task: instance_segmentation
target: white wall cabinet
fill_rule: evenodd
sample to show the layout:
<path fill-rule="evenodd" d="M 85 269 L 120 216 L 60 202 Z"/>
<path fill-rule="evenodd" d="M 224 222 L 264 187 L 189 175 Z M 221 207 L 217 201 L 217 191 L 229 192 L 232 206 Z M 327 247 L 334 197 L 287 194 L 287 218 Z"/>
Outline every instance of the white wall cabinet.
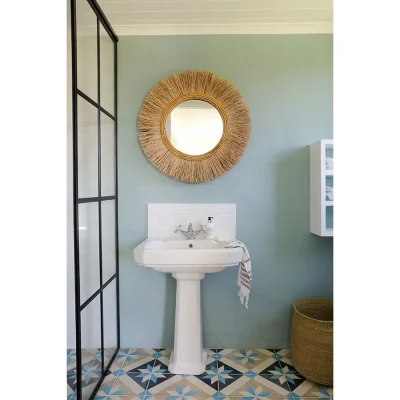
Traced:
<path fill-rule="evenodd" d="M 329 237 L 333 237 L 333 211 L 334 207 L 333 188 L 334 173 L 333 154 L 333 139 L 324 139 L 310 145 L 310 232 L 318 236 Z"/>

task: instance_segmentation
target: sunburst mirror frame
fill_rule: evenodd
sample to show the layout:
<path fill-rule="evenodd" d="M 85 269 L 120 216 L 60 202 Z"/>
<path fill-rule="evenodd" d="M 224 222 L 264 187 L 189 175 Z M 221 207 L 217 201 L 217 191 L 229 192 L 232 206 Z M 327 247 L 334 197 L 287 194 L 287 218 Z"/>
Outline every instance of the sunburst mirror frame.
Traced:
<path fill-rule="evenodd" d="M 142 149 L 149 160 L 157 169 L 171 177 L 184 182 L 195 183 L 202 183 L 215 179 L 230 170 L 240 159 L 249 141 L 250 129 L 250 116 L 248 108 L 239 91 L 227 80 L 211 72 L 190 70 L 176 73 L 162 80 L 149 92 L 140 110 L 138 122 L 139 138 Z M 217 109 L 221 116 L 223 123 L 223 134 L 217 145 L 207 153 L 199 155 L 189 155 L 181 152 L 174 147 L 167 138 L 166 129 L 166 121 L 172 110 L 181 103 L 189 100 L 199 100 L 206 101 Z"/>

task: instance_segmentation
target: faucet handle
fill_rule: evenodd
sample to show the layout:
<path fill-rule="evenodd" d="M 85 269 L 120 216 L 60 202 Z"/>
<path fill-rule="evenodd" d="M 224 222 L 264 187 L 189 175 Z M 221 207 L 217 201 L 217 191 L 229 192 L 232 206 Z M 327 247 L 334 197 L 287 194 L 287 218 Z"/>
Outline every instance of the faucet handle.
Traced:
<path fill-rule="evenodd" d="M 178 225 L 178 226 L 175 231 L 176 234 L 181 228 L 181 225 Z"/>
<path fill-rule="evenodd" d="M 201 232 L 204 231 L 205 233 L 206 229 L 205 226 L 201 224 L 200 225 L 200 229 L 195 231 L 193 231 L 193 235 L 196 236 Z"/>

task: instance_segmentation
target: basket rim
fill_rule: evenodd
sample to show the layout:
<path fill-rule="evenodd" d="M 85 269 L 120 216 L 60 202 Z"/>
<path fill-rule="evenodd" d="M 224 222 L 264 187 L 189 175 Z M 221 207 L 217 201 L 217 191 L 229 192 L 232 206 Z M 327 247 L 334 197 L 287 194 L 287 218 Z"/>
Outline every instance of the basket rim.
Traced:
<path fill-rule="evenodd" d="M 299 311 L 297 307 L 296 308 L 296 303 L 301 301 L 304 300 L 327 300 L 332 302 L 333 304 L 333 300 L 332 298 L 316 297 L 311 297 L 309 298 L 302 298 L 296 299 L 293 303 L 293 307 L 296 312 L 303 317 L 313 321 L 316 321 L 320 323 L 332 323 L 335 321 L 331 320 L 323 320 L 310 317 Z"/>

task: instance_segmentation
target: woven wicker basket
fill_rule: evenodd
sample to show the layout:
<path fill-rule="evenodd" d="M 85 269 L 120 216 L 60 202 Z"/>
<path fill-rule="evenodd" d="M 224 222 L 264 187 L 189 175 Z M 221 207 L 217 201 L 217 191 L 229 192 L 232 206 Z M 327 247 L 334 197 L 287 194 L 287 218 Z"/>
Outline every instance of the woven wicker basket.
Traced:
<path fill-rule="evenodd" d="M 307 298 L 294 301 L 293 305 L 294 309 L 291 326 L 291 354 L 293 365 L 300 374 L 309 380 L 316 383 L 329 386 L 333 386 L 333 300 L 324 298 Z"/>

